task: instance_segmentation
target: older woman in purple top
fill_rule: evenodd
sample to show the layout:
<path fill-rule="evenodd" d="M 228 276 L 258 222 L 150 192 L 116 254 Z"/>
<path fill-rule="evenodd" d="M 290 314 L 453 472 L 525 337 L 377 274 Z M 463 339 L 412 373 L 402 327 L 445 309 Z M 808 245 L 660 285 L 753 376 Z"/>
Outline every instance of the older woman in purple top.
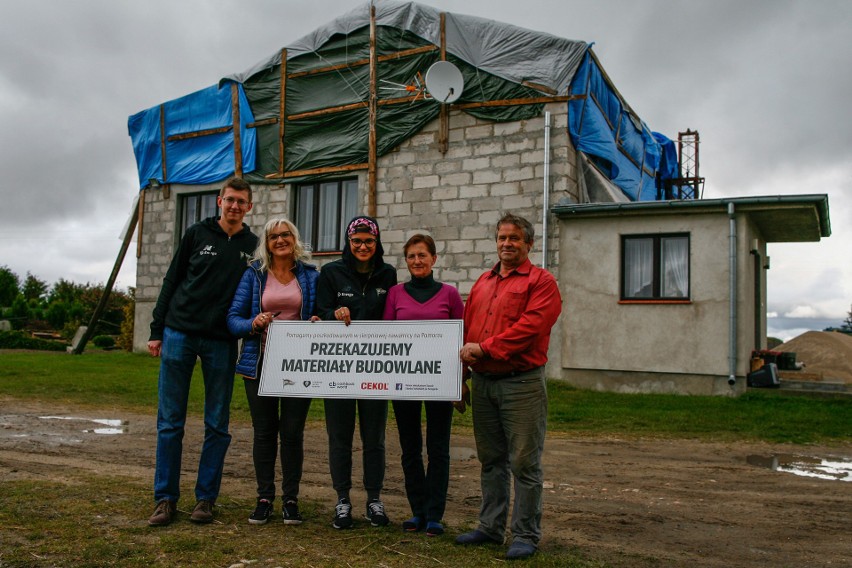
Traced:
<path fill-rule="evenodd" d="M 393 404 L 400 440 L 406 493 L 413 514 L 412 518 L 403 522 L 403 530 L 411 532 L 425 529 L 428 536 L 438 536 L 445 532 L 441 523 L 445 508 L 449 475 L 449 448 L 453 406 L 450 401 L 393 400 Z M 435 281 L 431 270 L 437 259 L 436 248 L 433 238 L 417 233 L 404 244 L 404 256 L 411 278 L 408 282 L 394 286 L 388 294 L 383 317 L 387 320 L 414 320 L 459 319 L 463 317 L 463 302 L 455 287 Z M 422 455 L 421 404 L 426 408 L 426 437 L 428 468 L 424 467 Z"/>

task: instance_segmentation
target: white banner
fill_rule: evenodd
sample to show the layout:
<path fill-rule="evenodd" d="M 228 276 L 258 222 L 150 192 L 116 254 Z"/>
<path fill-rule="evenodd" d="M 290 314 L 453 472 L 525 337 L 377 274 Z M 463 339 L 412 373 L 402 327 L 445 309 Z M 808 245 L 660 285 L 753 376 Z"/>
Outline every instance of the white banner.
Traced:
<path fill-rule="evenodd" d="M 463 339 L 463 320 L 417 320 L 413 321 L 353 321 L 349 327 L 340 322 L 273 321 L 269 327 L 259 386 L 259 395 L 325 398 L 444 400 L 460 401 L 462 367 L 458 355 Z"/>

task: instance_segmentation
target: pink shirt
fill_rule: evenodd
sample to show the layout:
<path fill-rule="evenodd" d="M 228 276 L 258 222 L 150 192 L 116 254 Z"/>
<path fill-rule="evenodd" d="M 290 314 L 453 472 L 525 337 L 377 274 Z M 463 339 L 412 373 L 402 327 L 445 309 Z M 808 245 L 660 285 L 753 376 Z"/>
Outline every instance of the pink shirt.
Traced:
<path fill-rule="evenodd" d="M 265 312 L 281 312 L 273 319 L 280 320 L 299 320 L 301 316 L 302 293 L 296 277 L 287 284 L 283 284 L 276 279 L 272 273 L 268 273 L 265 287 L 261 299 L 261 309 Z M 262 340 L 262 346 L 265 345 L 266 337 L 266 330 L 264 330 Z"/>
<path fill-rule="evenodd" d="M 393 286 L 389 291 L 385 306 L 383 320 L 424 320 L 447 319 L 461 319 L 464 311 L 464 305 L 456 288 L 447 284 L 442 284 L 442 288 L 431 298 L 422 304 L 413 299 L 405 290 L 403 283 Z"/>

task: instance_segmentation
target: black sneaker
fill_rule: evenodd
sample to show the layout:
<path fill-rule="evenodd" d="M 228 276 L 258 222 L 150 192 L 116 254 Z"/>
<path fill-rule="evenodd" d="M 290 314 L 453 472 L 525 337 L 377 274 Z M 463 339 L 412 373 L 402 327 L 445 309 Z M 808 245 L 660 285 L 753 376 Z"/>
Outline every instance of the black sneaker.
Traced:
<path fill-rule="evenodd" d="M 351 511 L 351 504 L 348 498 L 341 498 L 338 502 L 335 508 L 335 515 L 332 526 L 336 529 L 347 529 L 352 527 L 353 521 Z"/>
<path fill-rule="evenodd" d="M 370 521 L 372 526 L 377 527 L 382 527 L 389 524 L 389 519 L 385 512 L 384 506 L 381 500 L 377 499 L 374 499 L 367 503 L 366 514 L 366 518 Z"/>
<path fill-rule="evenodd" d="M 256 507 L 249 517 L 248 522 L 251 524 L 259 525 L 266 524 L 273 514 L 273 505 L 268 499 L 258 499 Z"/>
<path fill-rule="evenodd" d="M 283 505 L 282 510 L 283 524 L 296 525 L 303 523 L 303 519 L 299 511 L 297 500 L 288 500 Z"/>

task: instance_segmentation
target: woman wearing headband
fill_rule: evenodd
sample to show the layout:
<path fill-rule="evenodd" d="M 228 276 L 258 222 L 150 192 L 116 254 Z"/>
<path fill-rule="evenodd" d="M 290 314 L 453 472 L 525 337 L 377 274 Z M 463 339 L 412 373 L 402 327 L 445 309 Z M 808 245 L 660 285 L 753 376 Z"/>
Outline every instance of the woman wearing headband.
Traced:
<path fill-rule="evenodd" d="M 387 419 L 387 399 L 324 399 L 329 446 L 330 473 L 337 498 L 333 527 L 337 529 L 351 528 L 353 524 L 350 497 L 352 482 L 352 449 L 357 407 L 360 435 L 363 447 L 363 481 L 367 495 L 366 518 L 376 527 L 388 525 L 389 520 L 381 500 L 385 468 L 385 430 Z M 396 270 L 382 259 L 384 252 L 376 219 L 365 216 L 356 216 L 346 226 L 347 244 L 340 259 L 323 266 L 318 283 L 317 304 L 319 317 L 323 320 L 339 320 L 347 325 L 354 320 L 381 320 L 388 290 L 397 283 Z"/>

